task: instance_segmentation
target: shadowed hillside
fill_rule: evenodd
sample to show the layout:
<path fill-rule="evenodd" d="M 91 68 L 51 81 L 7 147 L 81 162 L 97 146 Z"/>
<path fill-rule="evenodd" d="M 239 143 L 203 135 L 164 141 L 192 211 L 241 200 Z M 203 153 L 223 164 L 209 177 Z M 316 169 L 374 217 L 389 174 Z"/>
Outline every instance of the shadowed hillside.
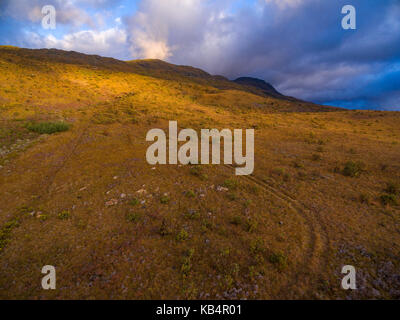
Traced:
<path fill-rule="evenodd" d="M 395 112 L 351 111 L 321 106 L 282 96 L 264 81 L 247 79 L 234 82 L 191 67 L 177 66 L 158 60 L 124 61 L 57 50 L 31 50 L 0 46 L 0 298 L 63 299 L 320 299 L 400 298 L 400 114 Z M 146 160 L 146 133 L 153 128 L 168 130 L 168 121 L 178 121 L 179 128 L 255 129 L 255 169 L 253 175 L 240 177 L 234 175 L 236 165 L 149 165 Z M 341 290 L 342 265 L 354 265 L 357 270 L 358 291 Z M 57 269 L 57 290 L 41 291 L 41 267 L 52 264 Z"/>

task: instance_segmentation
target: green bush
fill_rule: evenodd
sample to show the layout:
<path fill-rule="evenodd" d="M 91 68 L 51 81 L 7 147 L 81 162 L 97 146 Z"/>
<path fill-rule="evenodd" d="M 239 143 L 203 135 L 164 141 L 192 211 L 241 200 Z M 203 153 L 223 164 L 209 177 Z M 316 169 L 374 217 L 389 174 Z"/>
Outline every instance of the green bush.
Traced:
<path fill-rule="evenodd" d="M 393 182 L 389 182 L 391 183 L 388 183 L 386 188 L 385 191 L 386 192 L 389 194 L 395 195 L 400 194 L 400 186 L 397 184 Z"/>
<path fill-rule="evenodd" d="M 188 239 L 189 235 L 187 231 L 183 229 L 177 234 L 176 239 L 178 241 L 183 241 Z"/>
<path fill-rule="evenodd" d="M 287 267 L 287 256 L 282 253 L 274 253 L 270 255 L 269 260 L 272 264 L 274 264 L 277 268 L 281 270 Z"/>
<path fill-rule="evenodd" d="M 30 123 L 26 124 L 26 128 L 31 131 L 42 134 L 52 134 L 54 133 L 68 131 L 70 127 L 70 125 L 64 122 L 42 122 L 38 123 Z"/>
<path fill-rule="evenodd" d="M 134 198 L 130 200 L 129 200 L 128 204 L 132 206 L 135 206 L 139 204 L 139 200 L 135 198 Z"/>
<path fill-rule="evenodd" d="M 167 196 L 162 196 L 160 200 L 161 203 L 164 204 L 168 204 L 170 202 L 170 198 Z"/>
<path fill-rule="evenodd" d="M 70 215 L 71 214 L 67 211 L 66 210 L 62 211 L 60 214 L 59 212 L 58 218 L 62 220 L 66 220 L 69 219 Z"/>
<path fill-rule="evenodd" d="M 398 203 L 396 196 L 393 194 L 385 194 L 381 195 L 380 199 L 383 205 L 397 205 Z"/>
<path fill-rule="evenodd" d="M 351 161 L 347 161 L 349 162 L 346 162 L 344 168 L 342 172 L 344 176 L 353 177 L 357 177 L 361 174 L 364 169 L 365 165 L 360 161 L 355 162 Z"/>
<path fill-rule="evenodd" d="M 140 219 L 140 215 L 136 213 L 130 212 L 126 215 L 126 219 L 128 222 L 132 222 L 132 223 L 136 222 Z"/>
<path fill-rule="evenodd" d="M 226 181 L 225 179 L 223 186 L 231 190 L 236 190 L 238 186 L 238 181 L 233 179 L 227 179 Z"/>

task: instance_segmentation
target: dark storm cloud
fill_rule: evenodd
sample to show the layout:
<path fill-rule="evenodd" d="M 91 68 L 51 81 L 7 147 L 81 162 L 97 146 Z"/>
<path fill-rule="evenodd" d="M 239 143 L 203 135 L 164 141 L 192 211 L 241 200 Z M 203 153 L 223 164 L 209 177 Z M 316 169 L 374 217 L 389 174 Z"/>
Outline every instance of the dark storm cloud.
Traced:
<path fill-rule="evenodd" d="M 167 8 L 153 0 L 143 1 L 139 11 L 130 22 L 128 30 L 131 31 L 132 53 L 139 57 L 154 57 L 163 58 L 175 63 L 193 65 L 203 68 L 212 73 L 222 74 L 232 78 L 245 75 L 255 76 L 271 82 L 281 91 L 289 95 L 321 103 L 333 102 L 348 106 L 348 101 L 363 102 L 359 107 L 400 109 L 397 98 L 399 88 L 397 75 L 389 77 L 392 68 L 396 66 L 400 60 L 400 2 L 392 0 L 353 0 L 349 2 L 357 9 L 357 30 L 342 30 L 341 23 L 343 16 L 341 10 L 349 1 L 336 0 L 332 1 L 318 0 L 279 1 L 269 0 L 248 2 L 235 11 L 230 10 L 233 1 L 218 1 L 219 5 L 206 1 L 180 1 L 176 0 L 170 1 Z"/>

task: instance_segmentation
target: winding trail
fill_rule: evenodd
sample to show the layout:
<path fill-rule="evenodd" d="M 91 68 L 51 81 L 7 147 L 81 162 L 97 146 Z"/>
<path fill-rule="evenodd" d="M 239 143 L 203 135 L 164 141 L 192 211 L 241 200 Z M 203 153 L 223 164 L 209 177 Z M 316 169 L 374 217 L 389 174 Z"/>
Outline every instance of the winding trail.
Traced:
<path fill-rule="evenodd" d="M 297 269 L 295 277 L 282 287 L 277 297 L 278 298 L 286 298 L 288 292 L 293 292 L 301 281 L 314 281 L 319 279 L 316 276 L 316 270 L 319 275 L 324 273 L 330 261 L 328 261 L 331 245 L 331 241 L 325 225 L 322 220 L 318 212 L 295 199 L 294 199 L 286 193 L 270 185 L 263 180 L 253 175 L 249 175 L 247 176 L 241 176 L 241 178 L 253 184 L 256 184 L 269 194 L 287 205 L 292 211 L 298 214 L 303 218 L 308 229 L 309 239 L 304 257 Z M 231 165 L 223 165 L 230 169 L 235 170 L 236 168 Z"/>

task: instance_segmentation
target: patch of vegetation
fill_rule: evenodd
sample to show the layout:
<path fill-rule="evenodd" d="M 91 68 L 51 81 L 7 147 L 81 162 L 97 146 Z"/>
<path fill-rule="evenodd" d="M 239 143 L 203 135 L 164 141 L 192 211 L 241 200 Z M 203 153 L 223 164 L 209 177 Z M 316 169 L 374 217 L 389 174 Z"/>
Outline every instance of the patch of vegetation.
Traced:
<path fill-rule="evenodd" d="M 239 184 L 237 180 L 231 179 L 227 179 L 226 181 L 225 179 L 223 186 L 231 190 L 236 190 Z"/>
<path fill-rule="evenodd" d="M 191 198 L 195 198 L 195 193 L 191 190 L 190 190 L 185 193 L 187 197 Z"/>
<path fill-rule="evenodd" d="M 131 206 L 137 206 L 140 202 L 138 199 L 134 198 L 130 200 L 129 199 L 128 204 Z"/>
<path fill-rule="evenodd" d="M 200 216 L 199 212 L 193 209 L 189 209 L 185 214 L 185 216 L 189 219 L 194 220 L 200 218 Z"/>
<path fill-rule="evenodd" d="M 69 219 L 70 215 L 69 211 L 65 210 L 63 211 L 58 214 L 58 218 L 61 220 L 65 220 Z"/>
<path fill-rule="evenodd" d="M 284 254 L 280 252 L 276 253 L 270 254 L 269 261 L 273 264 L 280 270 L 282 270 L 286 268 L 287 266 L 287 256 Z"/>
<path fill-rule="evenodd" d="M 235 193 L 231 192 L 226 194 L 227 198 L 231 201 L 235 201 L 237 199 L 237 195 Z"/>
<path fill-rule="evenodd" d="M 293 163 L 293 167 L 297 169 L 305 168 L 304 167 L 304 165 L 299 161 L 294 161 Z"/>
<path fill-rule="evenodd" d="M 205 174 L 203 172 L 202 168 L 198 165 L 194 166 L 193 165 L 190 169 L 190 174 L 201 179 L 202 180 L 207 180 L 208 178 L 209 177 Z"/>
<path fill-rule="evenodd" d="M 13 229 L 19 226 L 19 224 L 20 224 L 18 219 L 15 218 L 11 220 L 3 225 L 3 226 L 0 230 L 0 253 L 10 241 L 11 233 Z"/>
<path fill-rule="evenodd" d="M 48 122 L 32 123 L 32 122 L 26 124 L 26 128 L 31 131 L 42 134 L 52 134 L 54 133 L 68 131 L 70 127 L 70 125 L 64 122 Z"/>
<path fill-rule="evenodd" d="M 255 231 L 258 225 L 258 222 L 253 219 L 247 219 L 244 225 L 245 232 L 246 231 L 250 233 L 251 233 Z"/>
<path fill-rule="evenodd" d="M 263 240 L 260 238 L 259 238 L 252 240 L 252 242 L 250 244 L 250 252 L 255 255 L 264 253 L 265 251 Z"/>
<path fill-rule="evenodd" d="M 49 217 L 47 216 L 49 215 L 43 214 L 42 214 L 38 216 L 39 220 L 42 221 L 47 221 Z"/>
<path fill-rule="evenodd" d="M 389 182 L 387 185 L 386 189 L 384 191 L 388 193 L 389 194 L 396 195 L 400 194 L 400 185 L 396 183 L 392 182 Z"/>
<path fill-rule="evenodd" d="M 254 184 L 250 184 L 248 185 L 247 185 L 246 189 L 251 193 L 255 195 L 258 195 L 260 190 L 258 186 Z"/>
<path fill-rule="evenodd" d="M 170 202 L 170 198 L 167 196 L 165 195 L 161 197 L 160 202 L 163 204 L 168 204 Z"/>
<path fill-rule="evenodd" d="M 170 235 L 172 232 L 166 219 L 164 218 L 162 221 L 161 225 L 159 229 L 159 234 L 164 237 L 165 236 Z"/>
<path fill-rule="evenodd" d="M 126 219 L 129 223 L 130 222 L 134 223 L 139 221 L 140 217 L 140 215 L 138 213 L 130 212 L 128 214 L 127 212 Z"/>
<path fill-rule="evenodd" d="M 181 267 L 181 271 L 184 277 L 185 277 L 188 275 L 192 268 L 192 259 L 195 251 L 194 249 L 190 249 L 186 254 L 184 258 L 183 259 Z"/>
<path fill-rule="evenodd" d="M 242 224 L 242 217 L 238 215 L 237 215 L 233 217 L 230 222 L 232 224 L 238 226 Z"/>
<path fill-rule="evenodd" d="M 363 171 L 364 171 L 365 165 L 363 162 L 359 161 L 355 162 L 353 161 L 349 161 L 347 162 L 346 162 L 342 171 L 342 173 L 344 176 L 351 177 L 356 177 L 360 176 Z"/>
<path fill-rule="evenodd" d="M 188 232 L 184 229 L 180 229 L 182 230 L 177 234 L 176 239 L 178 241 L 183 241 L 187 240 L 189 236 Z"/>
<path fill-rule="evenodd" d="M 312 156 L 312 160 L 314 161 L 318 161 L 322 159 L 321 155 L 317 154 L 313 154 Z"/>
<path fill-rule="evenodd" d="M 380 199 L 383 205 L 398 205 L 398 203 L 396 195 L 392 194 L 384 194 L 380 196 Z"/>

